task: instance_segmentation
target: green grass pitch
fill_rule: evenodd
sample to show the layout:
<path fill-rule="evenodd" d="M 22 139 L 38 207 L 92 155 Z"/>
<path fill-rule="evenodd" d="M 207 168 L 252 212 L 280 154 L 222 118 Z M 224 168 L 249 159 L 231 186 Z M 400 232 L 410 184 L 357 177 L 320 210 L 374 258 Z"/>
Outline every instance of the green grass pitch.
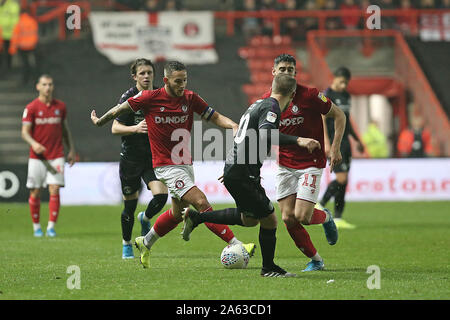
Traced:
<path fill-rule="evenodd" d="M 298 274 L 298 278 L 263 278 L 259 276 L 261 261 L 259 247 L 246 270 L 227 270 L 220 265 L 219 256 L 225 244 L 202 225 L 194 231 L 189 242 L 184 242 L 180 235 L 182 224 L 155 244 L 151 253 L 151 269 L 142 269 L 138 258 L 125 261 L 121 259 L 121 239 L 120 218 L 121 206 L 62 206 L 57 228 L 58 238 L 34 238 L 27 204 L 0 204 L 0 299 L 121 299 L 178 300 L 183 299 L 234 300 L 367 299 L 450 299 L 450 202 L 399 202 L 395 203 L 347 203 L 345 215 L 348 221 L 357 225 L 356 230 L 340 230 L 338 243 L 334 246 L 328 246 L 321 226 L 306 227 L 326 266 L 326 271 L 301 273 L 308 260 L 295 246 L 280 218 L 277 236 L 276 262 L 285 269 Z M 258 243 L 258 227 L 250 228 L 231 226 L 235 234 L 241 241 Z M 73 274 L 66 272 L 71 265 L 79 266 L 80 275 L 80 289 L 70 289 L 67 284 Z M 379 266 L 379 288 L 369 289 L 367 283 L 375 283 L 366 269 L 373 265 Z M 48 217 L 48 206 L 44 203 L 41 208 L 41 224 L 45 229 Z M 136 219 L 133 237 L 140 235 L 140 226 Z M 215 209 L 228 205 L 214 205 Z"/>

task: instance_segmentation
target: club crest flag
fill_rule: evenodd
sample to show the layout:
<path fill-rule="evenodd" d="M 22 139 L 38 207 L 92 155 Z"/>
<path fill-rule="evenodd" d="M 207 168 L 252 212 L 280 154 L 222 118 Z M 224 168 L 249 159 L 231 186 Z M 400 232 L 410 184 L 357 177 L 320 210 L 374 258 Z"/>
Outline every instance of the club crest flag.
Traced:
<path fill-rule="evenodd" d="M 113 63 L 120 65 L 131 63 L 137 58 L 147 58 L 153 60 L 163 59 L 168 60 L 177 60 L 187 64 L 208 64 L 217 63 L 218 57 L 214 44 L 214 17 L 212 11 L 198 11 L 194 12 L 162 12 L 151 14 L 144 12 L 91 12 L 89 19 L 93 33 L 95 47 Z"/>

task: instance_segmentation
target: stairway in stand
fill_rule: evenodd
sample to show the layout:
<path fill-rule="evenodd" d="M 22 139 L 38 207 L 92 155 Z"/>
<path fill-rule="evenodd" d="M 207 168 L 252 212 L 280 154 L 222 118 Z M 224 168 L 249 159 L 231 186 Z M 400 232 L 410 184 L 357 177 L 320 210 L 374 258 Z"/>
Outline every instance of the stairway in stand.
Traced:
<path fill-rule="evenodd" d="M 0 163 L 7 163 L 12 164 L 27 163 L 29 148 L 28 144 L 22 140 L 21 136 L 22 116 L 25 106 L 30 102 L 37 97 L 37 92 L 32 89 L 32 85 L 23 86 L 19 84 L 20 74 L 11 74 L 6 78 L 0 79 L 0 142 Z"/>
<path fill-rule="evenodd" d="M 279 55 L 283 53 L 289 54 L 295 57 L 297 61 L 297 81 L 302 84 L 309 85 L 310 77 L 308 73 L 303 71 L 301 61 L 297 58 L 296 51 L 289 36 L 276 36 L 274 37 L 258 35 L 250 38 L 246 46 L 239 49 L 239 56 L 247 61 L 247 65 L 250 72 L 250 77 L 251 83 L 243 85 L 242 90 L 247 95 L 249 105 L 261 97 L 263 93 L 267 92 L 270 88 L 273 77 L 271 72 L 273 67 L 274 59 Z"/>

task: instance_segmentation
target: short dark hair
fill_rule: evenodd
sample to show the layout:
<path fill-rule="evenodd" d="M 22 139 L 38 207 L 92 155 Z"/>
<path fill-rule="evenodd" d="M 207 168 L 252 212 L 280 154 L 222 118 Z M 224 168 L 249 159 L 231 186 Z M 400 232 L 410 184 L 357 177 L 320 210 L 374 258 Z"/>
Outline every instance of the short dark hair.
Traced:
<path fill-rule="evenodd" d="M 280 94 L 283 96 L 287 96 L 289 95 L 296 90 L 297 84 L 296 79 L 289 75 L 285 74 L 279 74 L 274 77 L 272 84 L 272 92 L 275 93 Z"/>
<path fill-rule="evenodd" d="M 351 78 L 351 74 L 350 70 L 346 67 L 344 67 L 342 66 L 335 70 L 334 75 L 336 77 L 344 77 L 348 82 Z"/>
<path fill-rule="evenodd" d="M 147 65 L 152 67 L 153 71 L 154 72 L 155 72 L 155 68 L 151 60 L 143 58 L 137 58 L 133 63 L 130 68 L 130 71 L 132 76 L 135 76 L 137 72 L 137 68 L 142 65 Z"/>
<path fill-rule="evenodd" d="M 289 54 L 284 53 L 282 54 L 281 54 L 274 59 L 274 66 L 276 66 L 281 62 L 286 62 L 293 63 L 295 67 L 296 65 L 296 60 L 293 56 Z"/>
<path fill-rule="evenodd" d="M 51 75 L 47 74 L 43 74 L 39 76 L 36 82 L 36 84 L 39 83 L 42 78 L 50 79 L 53 80 L 53 77 Z"/>
<path fill-rule="evenodd" d="M 166 63 L 164 67 L 164 76 L 166 76 L 170 75 L 175 71 L 181 71 L 186 70 L 186 66 L 182 63 L 178 61 L 170 61 Z"/>

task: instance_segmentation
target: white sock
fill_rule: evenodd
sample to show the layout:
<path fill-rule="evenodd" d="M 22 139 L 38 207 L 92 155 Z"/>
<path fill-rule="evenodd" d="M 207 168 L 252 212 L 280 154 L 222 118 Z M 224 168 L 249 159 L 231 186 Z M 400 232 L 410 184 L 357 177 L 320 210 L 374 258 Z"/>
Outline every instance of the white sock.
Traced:
<path fill-rule="evenodd" d="M 55 222 L 51 221 L 48 222 L 47 230 L 51 229 L 55 227 Z"/>
<path fill-rule="evenodd" d="M 229 242 L 228 244 L 231 245 L 239 244 L 243 244 L 242 242 L 235 237 L 233 237 Z"/>
<path fill-rule="evenodd" d="M 127 241 L 123 240 L 123 245 L 132 245 L 131 239 L 130 241 Z"/>
<path fill-rule="evenodd" d="M 145 212 L 143 212 L 143 221 L 148 222 L 151 220 L 145 215 Z"/>
<path fill-rule="evenodd" d="M 322 261 L 322 259 L 318 253 L 317 253 L 312 257 L 311 258 L 312 260 L 317 261 Z"/>
<path fill-rule="evenodd" d="M 153 226 L 150 231 L 145 235 L 144 240 L 143 242 L 145 246 L 149 249 L 150 249 L 155 242 L 160 238 L 158 234 L 155 232 Z"/>
<path fill-rule="evenodd" d="M 39 229 L 41 229 L 41 227 L 40 223 L 33 223 L 33 230 L 36 231 Z"/>

